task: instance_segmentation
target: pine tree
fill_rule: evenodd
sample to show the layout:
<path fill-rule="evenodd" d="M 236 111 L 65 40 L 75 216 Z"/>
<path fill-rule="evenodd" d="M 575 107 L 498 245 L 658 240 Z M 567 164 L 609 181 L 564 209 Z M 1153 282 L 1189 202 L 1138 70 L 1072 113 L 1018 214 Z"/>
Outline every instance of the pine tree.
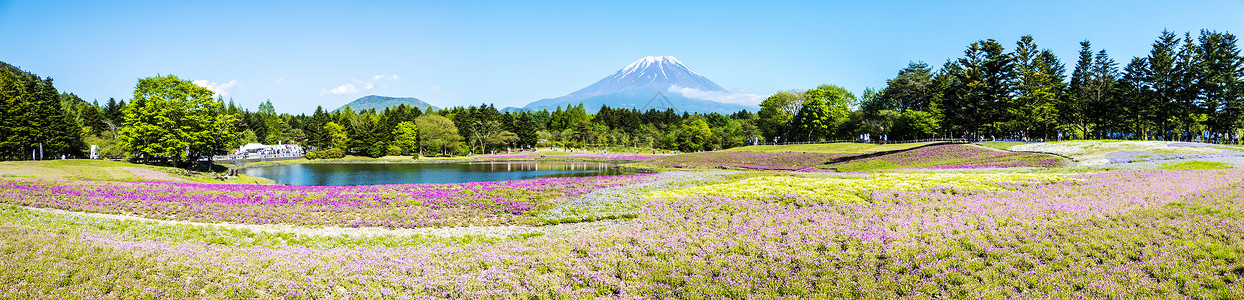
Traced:
<path fill-rule="evenodd" d="M 965 135 L 977 136 L 991 133 L 1000 134 L 1001 118 L 1011 95 L 1015 79 L 1011 56 L 1006 54 L 1002 46 L 993 39 L 974 42 L 964 51 L 965 57 L 947 62 L 942 69 L 949 77 L 950 81 L 944 91 L 942 108 L 945 112 L 947 127 L 960 131 Z M 982 132 L 984 128 L 991 132 Z"/>
<path fill-rule="evenodd" d="M 1013 56 L 1015 60 L 1016 74 L 1019 78 L 1016 96 L 1006 115 L 1015 123 L 1013 129 L 1028 132 L 1033 137 L 1051 138 L 1052 133 L 1057 125 L 1059 116 L 1058 103 L 1064 92 L 1063 74 L 1064 68 L 1056 56 L 1049 50 L 1039 50 L 1031 36 L 1023 36 L 1017 44 L 1017 48 Z"/>
<path fill-rule="evenodd" d="M 1239 124 L 1244 113 L 1244 108 L 1239 90 L 1244 79 L 1244 57 L 1241 57 L 1236 38 L 1233 34 L 1203 30 L 1198 40 L 1200 57 L 1197 67 L 1197 88 L 1202 94 L 1203 103 L 1200 108 L 1210 116 L 1209 123 L 1212 129 L 1219 132 L 1228 132 L 1240 128 Z"/>

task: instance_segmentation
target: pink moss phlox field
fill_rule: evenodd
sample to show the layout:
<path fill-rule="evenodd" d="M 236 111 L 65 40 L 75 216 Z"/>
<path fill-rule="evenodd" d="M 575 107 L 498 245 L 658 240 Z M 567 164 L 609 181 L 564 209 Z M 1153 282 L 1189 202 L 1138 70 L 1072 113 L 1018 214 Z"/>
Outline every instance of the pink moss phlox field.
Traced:
<path fill-rule="evenodd" d="M 440 244 L 392 248 L 237 247 L 196 242 L 144 241 L 118 235 L 30 230 L 0 225 L 6 243 L 0 243 L 0 281 L 32 282 L 21 289 L 1 290 L 0 298 L 26 298 L 31 293 L 77 291 L 81 297 L 110 294 L 104 287 L 117 286 L 112 295 L 121 297 L 344 298 L 371 297 L 404 298 L 913 298 L 985 299 L 1078 298 L 1157 299 L 1186 298 L 1244 299 L 1244 205 L 1244 170 L 1198 171 L 1135 171 L 1074 175 L 1081 180 L 1043 184 L 1009 183 L 1004 191 L 961 194 L 939 191 L 909 192 L 873 191 L 868 204 L 841 204 L 769 199 L 698 198 L 694 199 L 657 199 L 636 220 L 637 226 L 497 243 Z M 63 280 L 21 280 L 49 276 Z"/>
<path fill-rule="evenodd" d="M 667 155 L 651 155 L 635 154 L 613 153 L 579 153 L 577 154 L 572 154 L 548 156 L 554 158 L 594 159 L 607 160 L 646 160 L 659 157 L 663 157 Z M 534 158 L 541 157 L 534 154 L 520 154 L 516 155 L 491 155 L 475 156 L 471 158 L 486 159 L 499 159 L 522 158 Z"/>
<path fill-rule="evenodd" d="M 497 159 L 520 158 L 535 158 L 538 156 L 530 155 L 519 154 L 517 155 L 487 155 L 473 156 L 470 158 L 485 159 Z"/>
<path fill-rule="evenodd" d="M 885 164 L 893 167 L 904 168 L 961 169 L 974 168 L 1043 167 L 1057 167 L 1062 165 L 1063 161 L 1057 157 L 1045 154 L 1002 151 L 969 145 L 955 144 L 942 144 L 922 147 L 900 152 L 850 160 L 829 165 L 828 167 L 849 169 L 854 165 Z"/>
<path fill-rule="evenodd" d="M 432 226 L 454 226 L 470 220 L 474 225 L 524 223 L 532 220 L 530 210 L 547 208 L 568 197 L 575 197 L 600 188 L 636 183 L 651 179 L 652 175 L 621 175 L 449 184 L 413 184 L 350 186 L 298 186 L 230 185 L 183 183 L 120 182 L 0 181 L 0 203 L 91 212 L 132 214 L 152 218 L 196 221 L 259 224 L 330 225 L 332 226 L 408 228 Z"/>
<path fill-rule="evenodd" d="M 656 158 L 648 160 L 643 164 L 651 166 L 679 168 L 736 168 L 760 170 L 808 170 L 814 167 L 846 157 L 858 155 L 860 154 L 820 153 L 768 152 L 731 151 L 724 150 L 719 151 L 692 153 Z"/>
<path fill-rule="evenodd" d="M 665 155 L 652 155 L 632 154 L 610 153 L 581 153 L 579 154 L 572 154 L 556 156 L 557 157 L 569 158 L 592 159 L 622 160 L 647 160 L 667 156 Z"/>

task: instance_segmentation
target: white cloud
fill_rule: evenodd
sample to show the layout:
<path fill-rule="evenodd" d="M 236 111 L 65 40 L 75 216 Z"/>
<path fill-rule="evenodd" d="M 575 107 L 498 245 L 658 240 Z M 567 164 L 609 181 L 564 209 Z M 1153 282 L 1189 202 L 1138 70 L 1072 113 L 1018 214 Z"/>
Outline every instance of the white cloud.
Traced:
<path fill-rule="evenodd" d="M 321 89 L 320 96 L 323 96 L 331 94 L 340 96 L 341 95 L 348 95 L 355 94 L 359 93 L 358 89 L 352 84 L 347 84 L 336 87 L 330 90 L 325 89 Z"/>
<path fill-rule="evenodd" d="M 706 100 L 726 103 L 746 105 L 759 105 L 767 97 L 763 95 L 740 93 L 733 93 L 721 91 L 705 91 L 694 88 L 684 87 L 676 85 L 671 85 L 668 90 L 671 93 L 679 94 L 687 98 Z"/>
<path fill-rule="evenodd" d="M 232 90 L 235 88 L 242 87 L 236 79 L 232 80 L 223 84 L 221 84 L 200 79 L 192 81 L 193 84 L 206 88 L 213 91 L 217 95 L 224 97 L 228 97 L 232 95 Z"/>
<path fill-rule="evenodd" d="M 441 90 L 442 89 L 438 86 L 432 86 L 432 93 L 439 93 Z"/>
<path fill-rule="evenodd" d="M 379 83 L 377 82 L 384 80 L 397 80 L 398 78 L 397 74 L 389 75 L 380 74 L 372 76 L 372 80 L 368 81 L 352 78 L 351 82 L 337 87 L 330 90 L 326 89 L 321 89 L 320 96 L 331 95 L 345 95 L 356 94 L 361 91 L 366 92 L 373 90 L 379 85 L 380 88 L 387 89 L 387 85 Z M 283 78 L 277 82 L 283 82 Z"/>
<path fill-rule="evenodd" d="M 281 86 L 285 81 L 284 77 L 279 79 L 277 79 L 274 83 L 274 85 L 279 86 Z"/>
<path fill-rule="evenodd" d="M 362 80 L 356 79 L 352 79 L 352 81 L 359 84 L 359 85 L 364 87 L 364 90 L 368 91 L 372 90 L 375 86 L 375 84 L 371 82 L 366 82 Z"/>
<path fill-rule="evenodd" d="M 372 81 L 389 80 L 397 80 L 400 78 L 395 74 L 389 75 L 381 74 L 377 74 L 379 75 L 374 75 Z"/>

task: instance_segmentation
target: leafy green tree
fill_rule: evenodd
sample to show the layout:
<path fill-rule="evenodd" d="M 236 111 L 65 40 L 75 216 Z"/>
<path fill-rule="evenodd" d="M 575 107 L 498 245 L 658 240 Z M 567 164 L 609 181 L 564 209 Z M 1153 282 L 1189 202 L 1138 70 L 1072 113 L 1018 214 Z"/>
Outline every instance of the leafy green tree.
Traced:
<path fill-rule="evenodd" d="M 794 122 L 794 127 L 791 133 L 792 137 L 801 138 L 806 141 L 813 141 L 822 140 L 834 136 L 839 126 L 847 120 L 850 114 L 849 105 L 853 104 L 855 96 L 844 88 L 833 85 L 822 85 L 817 88 L 804 92 L 806 100 L 796 116 Z"/>
<path fill-rule="evenodd" d="M 407 121 L 398 123 L 394 130 L 393 135 L 395 139 L 391 145 L 401 148 L 400 155 L 410 155 L 417 154 L 419 149 L 418 132 L 418 127 L 414 122 Z"/>
<path fill-rule="evenodd" d="M 254 131 L 250 129 L 246 129 L 240 134 L 238 140 L 240 141 L 236 144 L 241 144 L 258 143 L 258 138 Z"/>
<path fill-rule="evenodd" d="M 679 142 L 678 149 L 685 152 L 701 150 L 712 150 L 710 143 L 713 138 L 713 133 L 705 119 L 701 116 L 697 116 L 684 120 L 677 133 L 677 137 Z"/>
<path fill-rule="evenodd" d="M 933 73 L 930 67 L 922 62 L 909 62 L 908 66 L 900 71 L 895 78 L 887 80 L 887 85 L 878 95 L 877 102 L 888 104 L 875 107 L 873 111 L 888 109 L 899 111 L 912 110 L 929 110 L 932 100 L 932 87 Z"/>
<path fill-rule="evenodd" d="M 934 114 L 928 112 L 916 110 L 908 110 L 902 112 L 898 121 L 894 123 L 894 128 L 891 132 L 897 133 L 891 139 L 907 140 L 916 139 L 922 139 L 934 137 L 940 129 L 940 122 Z"/>
<path fill-rule="evenodd" d="M 791 122 L 802 107 L 805 100 L 804 93 L 784 92 L 779 92 L 770 96 L 760 104 L 761 109 L 758 114 L 759 118 L 759 127 L 766 141 L 772 141 L 777 137 L 785 135 L 789 130 Z"/>
<path fill-rule="evenodd" d="M 451 119 L 442 116 L 426 114 L 417 118 L 416 123 L 418 129 L 421 156 L 434 151 L 439 155 L 446 155 L 454 152 L 458 148 L 462 138 L 458 133 L 457 128 Z"/>
<path fill-rule="evenodd" d="M 125 108 L 123 125 L 118 137 L 124 147 L 130 152 L 140 156 L 142 160 L 147 161 L 154 159 L 163 160 L 175 165 L 184 160 L 217 154 L 235 137 L 226 134 L 229 125 L 228 118 L 220 116 L 218 112 L 223 104 L 211 96 L 214 92 L 172 75 L 139 79 L 136 86 L 132 102 Z"/>
<path fill-rule="evenodd" d="M 325 131 L 328 137 L 330 145 L 337 149 L 344 151 L 348 148 L 351 143 L 351 140 L 345 128 L 335 122 L 328 122 L 325 126 Z"/>
<path fill-rule="evenodd" d="M 260 137 L 263 144 L 278 144 L 283 138 L 281 119 L 276 112 L 274 107 L 270 100 L 268 100 L 260 104 L 257 114 L 259 122 L 263 135 Z"/>

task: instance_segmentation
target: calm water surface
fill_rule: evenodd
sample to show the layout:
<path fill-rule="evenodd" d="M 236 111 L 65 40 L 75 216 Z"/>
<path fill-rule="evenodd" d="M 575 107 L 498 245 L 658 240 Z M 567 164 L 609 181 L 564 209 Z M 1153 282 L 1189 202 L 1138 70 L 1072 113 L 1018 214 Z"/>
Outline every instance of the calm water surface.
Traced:
<path fill-rule="evenodd" d="M 240 170 L 244 174 L 271 179 L 279 183 L 293 185 L 363 185 L 417 183 L 446 183 L 513 180 L 554 177 L 567 177 L 627 174 L 613 169 L 613 164 L 585 162 L 561 162 L 511 161 L 513 162 L 490 162 L 395 164 L 304 164 L 247 168 Z"/>

